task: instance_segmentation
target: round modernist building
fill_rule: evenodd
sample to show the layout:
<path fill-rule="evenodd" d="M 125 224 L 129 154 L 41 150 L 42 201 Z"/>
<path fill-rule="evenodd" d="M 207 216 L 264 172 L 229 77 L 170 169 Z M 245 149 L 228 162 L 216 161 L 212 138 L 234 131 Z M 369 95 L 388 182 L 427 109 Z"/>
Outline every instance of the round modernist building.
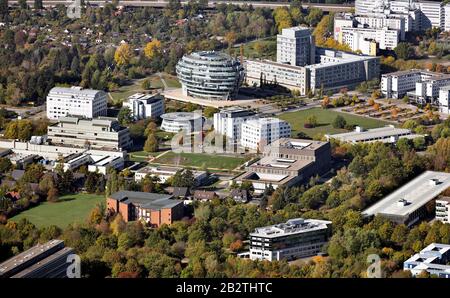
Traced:
<path fill-rule="evenodd" d="M 243 82 L 244 74 L 244 69 L 239 60 L 235 59 L 224 53 L 212 51 L 202 51 L 186 55 L 177 63 L 176 70 L 177 74 L 182 86 L 183 95 L 188 96 L 205 99 L 222 100 L 230 100 L 236 97 L 239 88 Z"/>
<path fill-rule="evenodd" d="M 185 130 L 188 132 L 196 132 L 202 130 L 203 122 L 203 118 L 201 114 L 190 112 L 174 112 L 172 113 L 168 113 L 161 115 L 162 121 L 161 130 L 168 132 L 175 133 Z"/>

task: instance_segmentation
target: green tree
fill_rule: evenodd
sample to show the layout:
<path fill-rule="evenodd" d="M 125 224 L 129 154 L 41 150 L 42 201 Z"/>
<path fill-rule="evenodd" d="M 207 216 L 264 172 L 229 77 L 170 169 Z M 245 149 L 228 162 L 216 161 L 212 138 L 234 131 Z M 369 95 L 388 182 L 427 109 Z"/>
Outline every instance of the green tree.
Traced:
<path fill-rule="evenodd" d="M 158 141 L 154 133 L 153 133 L 148 134 L 148 135 L 144 145 L 144 151 L 149 152 L 154 152 L 158 151 Z"/>
<path fill-rule="evenodd" d="M 118 121 L 120 124 L 125 126 L 130 124 L 133 120 L 132 114 L 131 110 L 127 107 L 122 107 L 119 112 L 117 117 Z"/>
<path fill-rule="evenodd" d="M 409 44 L 405 42 L 400 42 L 394 50 L 396 54 L 398 59 L 403 59 L 405 60 L 411 58 L 413 55 L 413 50 L 409 45 Z"/>
<path fill-rule="evenodd" d="M 334 120 L 333 119 L 332 126 L 335 128 L 340 128 L 340 129 L 344 128 L 347 124 L 347 123 L 344 117 L 340 115 L 337 115 Z"/>

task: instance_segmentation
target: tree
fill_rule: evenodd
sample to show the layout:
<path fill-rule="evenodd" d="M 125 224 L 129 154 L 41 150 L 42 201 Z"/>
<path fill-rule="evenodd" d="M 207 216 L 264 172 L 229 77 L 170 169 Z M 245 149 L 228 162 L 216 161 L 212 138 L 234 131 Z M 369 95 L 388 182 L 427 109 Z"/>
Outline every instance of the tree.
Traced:
<path fill-rule="evenodd" d="M 405 60 L 411 58 L 413 54 L 413 50 L 409 45 L 409 44 L 405 42 L 400 42 L 394 50 L 395 54 L 396 54 L 398 59 L 403 59 Z"/>
<path fill-rule="evenodd" d="M 287 8 L 285 7 L 279 7 L 274 10 L 274 19 L 278 30 L 281 34 L 282 29 L 292 27 L 293 24 L 291 16 Z"/>
<path fill-rule="evenodd" d="M 144 50 L 145 55 L 148 59 L 152 59 L 159 55 L 160 55 L 161 51 L 162 45 L 160 41 L 156 39 L 153 39 L 151 42 L 147 43 L 147 44 Z"/>
<path fill-rule="evenodd" d="M 336 116 L 332 123 L 332 126 L 335 128 L 344 128 L 347 124 L 347 123 L 344 117 L 340 115 Z"/>
<path fill-rule="evenodd" d="M 56 202 L 58 198 L 58 189 L 55 187 L 53 187 L 49 189 L 47 193 L 47 201 L 52 202 Z"/>
<path fill-rule="evenodd" d="M 305 20 L 311 27 L 315 27 L 319 22 L 322 18 L 323 14 L 323 11 L 320 9 L 314 7 L 310 9 L 308 14 L 305 18 Z"/>
<path fill-rule="evenodd" d="M 305 123 L 309 126 L 312 127 L 316 127 L 318 123 L 317 121 L 317 117 L 315 115 L 312 115 L 308 116 Z"/>
<path fill-rule="evenodd" d="M 127 107 L 122 107 L 119 112 L 117 117 L 118 121 L 120 124 L 125 126 L 130 124 L 131 123 L 133 119 L 131 110 Z"/>
<path fill-rule="evenodd" d="M 397 225 L 394 229 L 391 236 L 391 241 L 392 241 L 398 245 L 402 245 L 405 242 L 407 237 L 408 231 L 407 227 L 403 224 L 399 224 L 401 225 Z"/>
<path fill-rule="evenodd" d="M 132 50 L 129 44 L 128 43 L 124 43 L 117 48 L 114 55 L 115 62 L 120 66 L 124 66 L 128 65 L 133 55 Z"/>
<path fill-rule="evenodd" d="M 25 0 L 19 0 L 18 2 L 21 9 L 26 9 L 28 8 L 27 1 Z"/>
<path fill-rule="evenodd" d="M 149 152 L 154 152 L 158 151 L 158 141 L 154 133 L 153 133 L 148 134 L 148 135 L 144 145 L 144 151 Z"/>
<path fill-rule="evenodd" d="M 0 157 L 0 173 L 6 173 L 10 170 L 11 170 L 13 165 L 12 164 L 9 158 L 4 157 Z"/>
<path fill-rule="evenodd" d="M 42 0 L 34 0 L 34 9 L 43 9 L 43 4 Z"/>
<path fill-rule="evenodd" d="M 230 48 L 235 44 L 237 40 L 237 36 L 235 32 L 233 31 L 228 31 L 225 36 L 225 40 L 227 43 L 229 48 Z"/>
<path fill-rule="evenodd" d="M 0 15 L 4 16 L 8 14 L 8 0 L 0 0 Z"/>
<path fill-rule="evenodd" d="M 147 78 L 148 79 L 144 79 L 141 84 L 141 88 L 145 90 L 150 90 L 152 85 L 151 82 L 151 80 Z"/>

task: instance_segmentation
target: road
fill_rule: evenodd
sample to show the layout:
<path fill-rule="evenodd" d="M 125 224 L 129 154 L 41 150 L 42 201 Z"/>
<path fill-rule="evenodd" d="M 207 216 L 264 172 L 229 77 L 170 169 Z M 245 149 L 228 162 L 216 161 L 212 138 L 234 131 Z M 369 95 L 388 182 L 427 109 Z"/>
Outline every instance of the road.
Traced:
<path fill-rule="evenodd" d="M 209 8 L 213 8 L 219 4 L 226 3 L 224 4 L 242 5 L 246 4 L 255 7 L 275 8 L 279 7 L 288 6 L 290 2 L 274 2 L 252 1 L 225 1 L 218 0 L 214 1 L 210 1 L 208 4 Z M 340 11 L 348 11 L 355 6 L 354 5 L 344 4 L 337 5 L 335 4 L 326 4 L 313 3 L 309 4 L 303 4 L 303 8 L 313 7 L 320 8 L 321 10 L 330 12 L 331 11 L 335 12 Z M 126 0 L 124 1 L 119 1 L 119 5 L 126 6 L 134 6 L 138 7 L 142 6 L 161 7 L 165 7 L 168 3 L 168 1 L 157 1 L 135 0 Z M 49 7 L 54 6 L 58 4 L 62 4 L 67 5 L 73 3 L 73 1 L 55 0 L 43 0 L 44 7 Z M 101 1 L 95 0 L 91 1 L 85 0 L 94 5 L 103 5 L 112 1 Z M 10 0 L 8 4 L 18 4 L 18 0 Z M 32 8 L 34 4 L 34 0 L 28 0 L 27 2 Z M 183 6 L 188 3 L 188 1 L 184 0 L 180 2 Z"/>

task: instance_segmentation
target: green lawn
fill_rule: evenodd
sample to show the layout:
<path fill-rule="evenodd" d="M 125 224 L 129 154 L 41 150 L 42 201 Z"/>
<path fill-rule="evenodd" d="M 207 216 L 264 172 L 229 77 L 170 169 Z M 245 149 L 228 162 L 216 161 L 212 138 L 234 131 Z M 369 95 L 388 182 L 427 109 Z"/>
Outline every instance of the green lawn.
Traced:
<path fill-rule="evenodd" d="M 245 162 L 247 160 L 243 157 L 221 156 L 202 153 L 182 153 L 178 154 L 171 151 L 152 162 L 158 164 L 162 164 L 179 165 L 196 168 L 201 168 L 206 167 L 210 169 L 222 169 L 231 170 L 237 167 Z"/>
<path fill-rule="evenodd" d="M 337 115 L 340 115 L 344 117 L 348 124 L 355 125 L 359 125 L 365 128 L 372 128 L 381 127 L 390 123 L 375 119 L 357 116 L 320 108 L 314 108 L 295 112 L 288 112 L 280 115 L 279 118 L 287 121 L 291 124 L 292 130 L 292 136 L 295 137 L 300 131 L 311 137 L 313 137 L 318 134 L 332 134 L 346 132 L 346 130 L 333 128 L 331 124 Z M 315 115 L 318 121 L 318 126 L 314 128 L 304 128 L 304 125 L 308 116 Z"/>
<path fill-rule="evenodd" d="M 148 157 L 151 156 L 156 156 L 162 153 L 163 152 L 149 152 L 151 153 L 144 151 L 137 151 L 135 152 L 131 152 L 129 153 L 131 162 L 132 161 L 139 162 L 147 161 Z"/>
<path fill-rule="evenodd" d="M 66 195 L 59 198 L 60 202 L 53 203 L 45 202 L 35 207 L 25 211 L 11 218 L 12 221 L 18 221 L 23 218 L 27 218 L 31 222 L 40 228 L 45 226 L 54 225 L 64 228 L 69 224 L 76 222 L 81 223 L 85 222 L 91 210 L 100 202 L 105 202 L 105 195 L 85 194 L 78 194 Z"/>
<path fill-rule="evenodd" d="M 276 58 L 276 36 L 273 36 L 266 39 L 264 39 L 256 41 L 252 41 L 244 44 L 243 48 L 244 54 L 245 57 L 252 58 L 257 58 L 272 59 Z M 262 55 L 256 51 L 254 47 L 256 43 L 260 43 L 264 45 L 266 47 L 265 51 Z M 239 51 L 238 47 L 235 51 Z"/>

